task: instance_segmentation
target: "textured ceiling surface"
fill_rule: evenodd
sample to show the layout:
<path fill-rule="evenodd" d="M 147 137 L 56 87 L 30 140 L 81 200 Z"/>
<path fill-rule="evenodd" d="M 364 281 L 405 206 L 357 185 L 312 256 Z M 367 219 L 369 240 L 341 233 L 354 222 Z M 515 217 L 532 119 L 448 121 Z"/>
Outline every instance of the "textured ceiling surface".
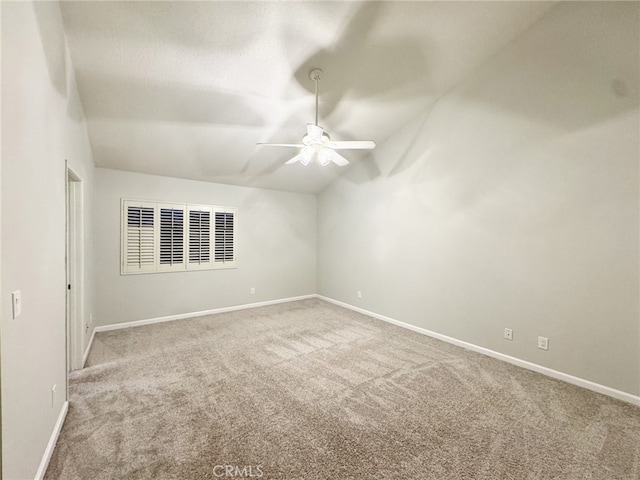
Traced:
<path fill-rule="evenodd" d="M 283 164 L 297 152 L 291 149 L 257 146 L 258 142 L 298 143 L 315 116 L 314 83 L 308 78 L 311 68 L 322 68 L 325 74 L 319 84 L 319 124 L 336 140 L 373 140 L 380 144 L 539 19 L 553 5 L 548 2 L 90 2 L 60 2 L 67 38 L 97 166 L 181 178 L 315 194 L 350 167 Z M 342 151 L 352 163 L 375 161 L 375 151 Z"/>

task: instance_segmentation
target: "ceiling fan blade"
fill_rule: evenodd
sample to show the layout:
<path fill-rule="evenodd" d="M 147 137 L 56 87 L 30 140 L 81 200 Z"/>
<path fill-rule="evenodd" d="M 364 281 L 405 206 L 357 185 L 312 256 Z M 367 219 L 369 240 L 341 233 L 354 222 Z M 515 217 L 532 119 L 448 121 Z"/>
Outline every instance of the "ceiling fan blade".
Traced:
<path fill-rule="evenodd" d="M 285 163 L 286 165 L 291 164 L 293 164 L 299 161 L 303 158 L 302 153 L 300 153 L 298 154 L 286 162 Z"/>
<path fill-rule="evenodd" d="M 316 141 L 320 142 L 322 140 L 323 134 L 323 129 L 317 125 L 311 124 L 307 124 L 307 133 L 309 138 Z"/>
<path fill-rule="evenodd" d="M 376 145 L 374 141 L 367 140 L 363 141 L 331 141 L 327 143 L 327 146 L 333 149 L 374 149 Z"/>
<path fill-rule="evenodd" d="M 346 166 L 350 162 L 343 157 L 343 156 L 332 150 L 331 161 L 333 162 L 339 166 Z"/>
<path fill-rule="evenodd" d="M 286 144 L 266 143 L 258 143 L 255 145 L 266 146 L 285 147 L 301 148 L 305 146 L 302 144 Z"/>
<path fill-rule="evenodd" d="M 326 166 L 331 162 L 333 162 L 339 166 L 344 166 L 349 163 L 346 159 L 339 154 L 333 150 L 329 148 L 322 148 L 318 153 L 318 159 L 321 165 Z"/>

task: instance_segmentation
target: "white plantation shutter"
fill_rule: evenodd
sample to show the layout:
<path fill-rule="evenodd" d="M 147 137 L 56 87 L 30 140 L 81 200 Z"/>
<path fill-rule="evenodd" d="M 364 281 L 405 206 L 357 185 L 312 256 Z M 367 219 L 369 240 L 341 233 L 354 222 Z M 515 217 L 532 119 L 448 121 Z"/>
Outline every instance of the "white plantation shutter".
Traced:
<path fill-rule="evenodd" d="M 235 267 L 235 210 L 229 209 L 227 210 L 219 210 L 215 211 L 215 237 L 214 260 L 218 268 L 228 268 Z"/>
<path fill-rule="evenodd" d="M 235 208 L 219 207 L 203 205 L 171 204 L 122 199 L 122 248 L 121 273 L 126 274 L 192 270 L 193 269 L 220 269 L 236 267 L 236 249 L 235 245 L 237 216 Z"/>
<path fill-rule="evenodd" d="M 212 268 L 211 241 L 212 217 L 212 207 L 202 206 L 188 206 L 188 260 L 187 269 L 199 269 Z"/>
<path fill-rule="evenodd" d="M 150 272 L 155 271 L 155 257 L 156 247 L 155 224 L 155 208 L 154 204 L 135 202 L 124 202 L 123 221 L 123 239 L 122 254 L 123 258 L 122 269 L 123 273 L 131 273 Z"/>

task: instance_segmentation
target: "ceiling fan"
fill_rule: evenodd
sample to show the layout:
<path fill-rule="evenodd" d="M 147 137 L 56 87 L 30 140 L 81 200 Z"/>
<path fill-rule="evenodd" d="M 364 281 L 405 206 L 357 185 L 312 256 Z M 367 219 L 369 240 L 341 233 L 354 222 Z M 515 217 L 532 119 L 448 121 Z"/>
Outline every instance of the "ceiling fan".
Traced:
<path fill-rule="evenodd" d="M 352 149 L 374 149 L 376 145 L 374 141 L 369 140 L 363 141 L 332 141 L 327 133 L 325 133 L 322 127 L 318 126 L 318 82 L 322 77 L 323 73 L 321 69 L 312 69 L 309 75 L 310 79 L 315 82 L 315 124 L 307 124 L 307 132 L 302 139 L 302 144 L 287 144 L 265 143 L 258 143 L 258 145 L 280 147 L 301 148 L 300 152 L 284 164 L 291 164 L 299 162 L 306 166 L 313 160 L 317 160 L 321 165 L 325 166 L 332 162 L 340 166 L 345 166 L 350 162 L 335 150 Z"/>

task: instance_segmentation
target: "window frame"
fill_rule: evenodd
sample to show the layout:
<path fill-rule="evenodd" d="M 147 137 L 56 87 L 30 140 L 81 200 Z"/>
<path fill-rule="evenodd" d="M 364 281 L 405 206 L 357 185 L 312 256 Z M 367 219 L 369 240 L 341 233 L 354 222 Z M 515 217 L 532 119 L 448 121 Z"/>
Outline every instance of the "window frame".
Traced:
<path fill-rule="evenodd" d="M 174 272 L 181 271 L 232 269 L 237 267 L 237 208 L 221 206 L 136 200 L 121 198 L 121 241 L 120 264 L 121 275 Z M 149 229 L 137 231 L 130 225 L 129 208 L 147 209 L 153 209 L 152 244 L 153 262 L 149 263 Z M 231 232 L 227 227 L 224 247 L 231 250 L 230 258 L 226 256 L 220 261 L 216 261 L 216 238 L 218 234 L 215 220 L 218 213 L 232 214 Z M 147 243 L 146 262 L 142 265 L 136 265 L 129 260 L 136 258 L 136 245 L 139 252 L 143 249 L 134 239 L 137 232 L 139 240 L 144 232 Z M 172 217 L 179 217 L 178 212 L 182 212 L 182 229 L 175 230 L 175 223 L 169 231 L 163 223 L 163 210 L 173 210 Z M 193 211 L 201 214 L 197 232 L 195 226 L 192 230 L 191 216 Z M 167 251 L 170 259 L 182 259 L 177 262 L 160 261 L 162 256 L 166 259 Z M 171 236 L 168 250 L 164 235 Z M 197 248 L 192 249 L 192 241 L 197 243 Z M 207 213 L 209 221 L 207 232 L 206 223 Z M 195 260 L 192 254 L 196 251 Z"/>

